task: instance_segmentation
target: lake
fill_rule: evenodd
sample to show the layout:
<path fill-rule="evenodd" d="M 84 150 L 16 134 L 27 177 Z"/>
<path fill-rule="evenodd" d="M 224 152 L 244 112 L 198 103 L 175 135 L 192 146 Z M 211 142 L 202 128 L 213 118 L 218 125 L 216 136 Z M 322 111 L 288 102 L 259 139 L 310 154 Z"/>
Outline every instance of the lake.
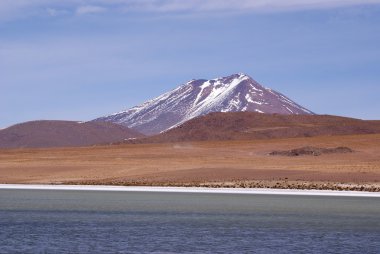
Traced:
<path fill-rule="evenodd" d="M 125 192 L 62 190 L 36 190 L 0 189 L 0 253 L 229 253 L 380 253 L 380 198 L 368 197 L 350 197 L 278 195 L 188 193 L 140 192 Z"/>

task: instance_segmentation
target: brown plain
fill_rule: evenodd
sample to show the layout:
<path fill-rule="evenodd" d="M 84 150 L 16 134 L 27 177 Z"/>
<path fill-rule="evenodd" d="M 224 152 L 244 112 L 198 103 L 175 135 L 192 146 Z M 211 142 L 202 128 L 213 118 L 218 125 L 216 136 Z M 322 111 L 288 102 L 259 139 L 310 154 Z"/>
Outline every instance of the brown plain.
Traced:
<path fill-rule="evenodd" d="M 380 174 L 380 134 L 361 134 L 362 135 L 326 136 L 274 139 L 219 141 L 187 142 L 152 144 L 129 144 L 71 148 L 27 149 L 18 149 L 0 150 L 0 183 L 25 183 L 62 184 L 95 184 L 187 186 L 240 187 L 255 187 L 300 188 L 305 187 L 306 182 L 310 188 L 331 188 L 332 184 L 348 184 L 354 186 L 370 184 L 372 189 L 379 190 Z M 267 155 L 273 150 L 288 150 L 304 146 L 313 146 L 326 148 L 344 146 L 353 149 L 354 153 L 313 156 L 287 157 Z"/>

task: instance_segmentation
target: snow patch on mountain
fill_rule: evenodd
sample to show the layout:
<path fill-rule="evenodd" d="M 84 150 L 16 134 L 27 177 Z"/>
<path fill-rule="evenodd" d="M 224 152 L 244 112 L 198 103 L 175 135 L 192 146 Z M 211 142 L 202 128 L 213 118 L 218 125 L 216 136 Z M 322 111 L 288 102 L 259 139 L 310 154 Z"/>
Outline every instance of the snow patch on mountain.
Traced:
<path fill-rule="evenodd" d="M 137 130 L 145 134 L 156 134 L 177 126 L 195 117 L 207 114 L 211 112 L 226 112 L 249 111 L 263 113 L 294 114 L 313 114 L 312 112 L 294 102 L 285 96 L 271 89 L 262 86 L 247 75 L 241 73 L 209 80 L 200 79 L 198 80 L 193 79 L 187 82 L 175 89 L 161 95 L 138 106 L 106 116 L 94 120 L 97 121 L 107 121 L 120 124 Z"/>

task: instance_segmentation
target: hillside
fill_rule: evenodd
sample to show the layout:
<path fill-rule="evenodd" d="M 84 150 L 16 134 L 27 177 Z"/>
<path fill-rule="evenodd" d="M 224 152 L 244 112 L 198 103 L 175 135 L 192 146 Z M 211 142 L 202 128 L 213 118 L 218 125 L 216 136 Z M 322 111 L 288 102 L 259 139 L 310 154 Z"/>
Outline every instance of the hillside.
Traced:
<path fill-rule="evenodd" d="M 144 137 L 138 132 L 116 124 L 101 122 L 90 122 L 80 123 L 72 121 L 35 121 L 18 124 L 2 130 L 0 130 L 0 148 L 45 147 L 68 147 L 85 146 L 108 143 L 118 142 L 130 138 Z"/>

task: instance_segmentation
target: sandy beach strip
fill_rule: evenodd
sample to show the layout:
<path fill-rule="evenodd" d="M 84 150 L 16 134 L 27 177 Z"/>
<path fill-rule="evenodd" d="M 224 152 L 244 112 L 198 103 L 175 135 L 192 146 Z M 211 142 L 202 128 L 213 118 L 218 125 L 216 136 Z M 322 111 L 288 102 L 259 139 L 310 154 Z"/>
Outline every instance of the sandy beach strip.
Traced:
<path fill-rule="evenodd" d="M 134 186 L 130 186 L 86 185 L 48 185 L 26 184 L 0 184 L 0 190 L 61 190 L 84 191 L 104 191 L 127 192 L 155 192 L 178 193 L 193 193 L 226 194 L 243 194 L 266 195 L 294 195 L 317 196 L 330 196 L 353 197 L 373 197 L 380 198 L 380 193 L 360 191 L 344 191 L 322 190 L 308 190 L 286 189 L 276 189 L 254 188 L 213 188 L 191 187 L 156 187 Z"/>

